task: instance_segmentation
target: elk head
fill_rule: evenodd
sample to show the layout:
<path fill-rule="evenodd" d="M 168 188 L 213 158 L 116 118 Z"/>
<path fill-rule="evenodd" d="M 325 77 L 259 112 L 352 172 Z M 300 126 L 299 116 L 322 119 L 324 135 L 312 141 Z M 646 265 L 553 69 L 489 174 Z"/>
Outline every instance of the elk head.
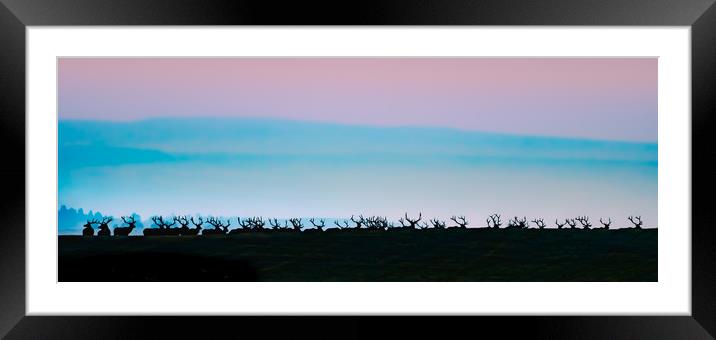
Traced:
<path fill-rule="evenodd" d="M 532 220 L 531 222 L 536 224 L 539 229 L 544 229 L 546 226 L 543 220 L 544 219 L 534 219 L 536 220 Z"/>
<path fill-rule="evenodd" d="M 130 229 L 134 229 L 136 226 L 136 222 L 134 217 L 132 216 L 121 216 L 121 220 L 122 219 L 124 223 L 128 225 Z"/>
<path fill-rule="evenodd" d="M 466 228 L 468 223 L 469 223 L 464 216 L 452 216 L 451 219 L 453 221 L 457 224 L 458 227 L 462 228 Z"/>
<path fill-rule="evenodd" d="M 600 220 L 599 220 L 601 224 L 602 224 L 604 229 L 609 229 L 610 226 L 612 222 L 610 218 L 609 219 L 607 222 L 604 222 L 600 217 Z"/>
<path fill-rule="evenodd" d="M 515 215 L 514 219 L 508 221 L 508 227 L 514 228 L 518 228 L 523 229 L 528 227 L 527 225 L 527 221 L 526 217 L 523 217 L 523 219 L 518 219 L 517 215 L 516 217 Z"/>
<path fill-rule="evenodd" d="M 356 229 L 360 229 L 365 223 L 366 221 L 362 214 L 360 215 L 358 220 L 355 220 L 353 214 L 351 217 L 351 221 L 355 223 L 355 227 Z"/>
<path fill-rule="evenodd" d="M 176 222 L 179 222 L 181 226 L 181 228 L 188 228 L 189 222 L 189 221 L 186 216 L 178 216 L 174 218 L 175 223 Z"/>
<path fill-rule="evenodd" d="M 198 229 L 202 229 L 201 226 L 203 225 L 204 221 L 202 217 L 198 217 L 199 221 L 199 223 L 196 222 L 192 216 L 191 219 L 191 223 Z"/>
<path fill-rule="evenodd" d="M 402 216 L 399 220 L 399 222 L 403 227 L 407 227 L 411 229 L 415 229 L 419 222 L 420 222 L 422 218 L 422 214 L 420 211 L 418 219 L 412 219 L 408 217 L 407 213 L 405 213 L 405 217 L 403 220 Z M 407 220 L 407 224 L 403 223 Z"/>
<path fill-rule="evenodd" d="M 628 220 L 634 225 L 636 229 L 641 229 L 643 223 L 641 219 L 641 216 L 638 216 L 635 218 L 629 215 Z M 635 219 L 637 220 L 635 222 L 634 218 Z"/>
<path fill-rule="evenodd" d="M 320 219 L 319 222 L 321 223 L 316 223 L 314 218 L 310 218 L 309 221 L 317 230 L 322 231 L 324 226 L 325 226 L 325 221 L 324 219 Z"/>
<path fill-rule="evenodd" d="M 269 224 L 271 225 L 272 229 L 277 230 L 281 228 L 281 225 L 277 218 L 273 218 L 275 219 L 268 219 Z"/>
<path fill-rule="evenodd" d="M 85 224 L 82 226 L 85 228 L 93 229 L 92 226 L 94 224 L 96 224 L 100 222 L 96 219 L 91 219 L 93 220 L 87 220 Z"/>
<path fill-rule="evenodd" d="M 99 222 L 100 224 L 99 228 L 102 229 L 109 229 L 108 223 L 109 224 L 112 220 L 113 222 L 113 217 L 109 216 L 107 217 L 103 217 L 101 222 Z"/>
<path fill-rule="evenodd" d="M 589 220 L 589 217 L 585 216 L 580 216 L 575 219 L 581 224 L 584 229 L 589 229 L 593 226 L 592 225 Z"/>
<path fill-rule="evenodd" d="M 256 229 L 263 230 L 266 222 L 264 221 L 262 217 L 254 217 L 252 220 L 253 227 Z"/>
<path fill-rule="evenodd" d="M 245 219 L 242 221 L 240 217 L 237 217 L 237 219 L 239 226 L 241 226 L 242 229 L 251 229 L 253 226 L 253 222 L 252 218 L 249 218 Z"/>
<path fill-rule="evenodd" d="M 487 220 L 487 226 L 493 228 L 499 228 L 502 224 L 501 220 L 501 216 L 497 214 L 491 214 Z"/>
<path fill-rule="evenodd" d="M 302 220 L 301 218 L 291 218 L 289 220 L 292 225 L 293 229 L 297 231 L 301 231 L 303 227 Z"/>
<path fill-rule="evenodd" d="M 210 217 L 206 222 L 213 226 L 215 230 L 222 231 L 220 230 L 227 231 L 229 226 L 230 226 L 230 220 L 227 219 L 227 222 L 225 226 L 222 221 L 216 218 Z"/>
<path fill-rule="evenodd" d="M 444 229 L 446 226 L 445 222 L 437 219 L 431 219 L 430 222 L 436 230 L 437 229 Z"/>

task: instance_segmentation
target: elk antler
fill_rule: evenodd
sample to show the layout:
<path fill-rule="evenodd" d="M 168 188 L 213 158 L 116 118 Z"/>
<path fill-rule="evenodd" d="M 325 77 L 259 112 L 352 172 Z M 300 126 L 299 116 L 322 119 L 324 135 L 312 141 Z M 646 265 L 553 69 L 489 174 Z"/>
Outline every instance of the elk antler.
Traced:
<path fill-rule="evenodd" d="M 631 216 L 628 217 L 628 218 L 631 223 L 635 225 L 635 228 L 640 229 L 643 223 L 641 219 L 641 216 L 637 216 L 636 219 L 638 221 L 634 221 L 634 218 Z"/>
<path fill-rule="evenodd" d="M 466 228 L 468 222 L 464 216 L 453 216 L 452 215 L 451 220 L 458 224 L 459 227 L 462 228 Z"/>
<path fill-rule="evenodd" d="M 191 222 L 194 226 L 198 227 L 202 227 L 201 226 L 204 222 L 202 217 L 198 217 L 198 218 L 200 222 L 201 223 L 197 223 L 195 222 L 193 217 L 191 217 Z"/>
<path fill-rule="evenodd" d="M 543 220 L 544 219 L 536 219 L 534 220 L 530 221 L 534 223 L 538 226 L 539 229 L 544 229 L 546 226 Z"/>

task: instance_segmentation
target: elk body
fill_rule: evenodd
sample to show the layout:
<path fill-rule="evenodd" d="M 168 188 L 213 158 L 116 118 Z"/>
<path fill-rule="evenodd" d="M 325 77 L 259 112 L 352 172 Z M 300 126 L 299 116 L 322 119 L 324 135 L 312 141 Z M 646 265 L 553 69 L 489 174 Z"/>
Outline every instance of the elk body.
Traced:
<path fill-rule="evenodd" d="M 85 224 L 83 226 L 82 235 L 85 236 L 94 236 L 94 229 L 91 225 L 99 223 L 99 221 L 95 219 L 91 219 L 93 220 L 87 220 Z"/>
<path fill-rule="evenodd" d="M 314 229 L 306 229 L 305 232 L 322 232 L 324 227 L 325 227 L 325 221 L 324 219 L 320 219 L 318 223 L 316 222 L 314 218 L 312 218 L 308 221 L 316 228 Z"/>
<path fill-rule="evenodd" d="M 122 221 L 129 226 L 125 227 L 115 227 L 113 231 L 114 235 L 117 236 L 128 236 L 132 231 L 132 230 L 136 228 L 136 222 L 134 217 L 132 216 L 124 217 L 126 216 L 121 216 Z"/>
<path fill-rule="evenodd" d="M 98 226 L 97 236 L 110 236 L 111 232 L 108 224 L 114 219 L 111 217 L 103 217 L 102 221 L 98 223 L 100 223 L 99 228 Z"/>
<path fill-rule="evenodd" d="M 158 228 L 147 228 L 143 229 L 143 234 L 146 236 L 156 236 L 175 235 L 179 235 L 180 231 L 180 228 L 171 228 L 176 222 L 173 218 L 170 220 L 174 221 L 170 224 L 166 222 L 162 216 L 153 216 L 151 218 L 154 224 Z"/>
<path fill-rule="evenodd" d="M 527 221 L 526 217 L 523 217 L 523 219 L 518 219 L 517 215 L 516 217 L 515 215 L 514 219 L 508 221 L 508 228 L 523 229 L 524 229 L 528 228 Z"/>
<path fill-rule="evenodd" d="M 194 228 L 187 228 L 186 230 L 182 231 L 182 235 L 191 236 L 195 236 L 199 235 L 202 229 L 202 224 L 203 226 L 204 221 L 202 217 L 198 217 L 199 221 L 199 223 L 196 222 L 192 216 L 190 219 L 191 222 L 194 226 Z"/>
<path fill-rule="evenodd" d="M 214 227 L 214 229 L 202 229 L 202 235 L 208 236 L 215 235 L 224 235 L 228 233 L 228 228 L 231 223 L 228 219 L 225 225 L 221 220 L 212 217 L 205 221 Z"/>

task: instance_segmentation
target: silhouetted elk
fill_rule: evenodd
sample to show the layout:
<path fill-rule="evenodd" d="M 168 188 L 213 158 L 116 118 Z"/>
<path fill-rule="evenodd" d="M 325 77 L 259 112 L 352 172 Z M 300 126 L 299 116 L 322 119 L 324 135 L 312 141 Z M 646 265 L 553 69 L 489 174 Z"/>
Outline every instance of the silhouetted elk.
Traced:
<path fill-rule="evenodd" d="M 204 221 L 202 217 L 198 217 L 199 221 L 199 223 L 196 222 L 192 216 L 190 219 L 191 223 L 196 227 L 192 228 L 189 228 L 186 233 L 182 235 L 187 235 L 194 236 L 199 235 L 202 229 L 202 224 L 203 226 Z"/>
<path fill-rule="evenodd" d="M 453 221 L 458 225 L 454 227 L 464 228 L 467 228 L 468 223 L 469 223 L 464 216 L 452 216 L 451 219 Z"/>
<path fill-rule="evenodd" d="M 271 229 L 275 230 L 279 230 L 282 229 L 281 223 L 275 218 L 271 219 L 268 219 L 268 221 L 271 227 Z"/>
<path fill-rule="evenodd" d="M 237 221 L 240 228 L 233 229 L 229 231 L 228 232 L 229 235 L 252 232 L 253 230 L 253 218 L 246 218 L 243 220 L 239 217 L 237 217 Z"/>
<path fill-rule="evenodd" d="M 388 222 L 387 217 L 376 216 L 372 216 L 364 219 L 365 223 L 367 229 L 374 230 L 385 230 L 391 226 L 392 225 Z"/>
<path fill-rule="evenodd" d="M 302 219 L 300 218 L 292 218 L 288 220 L 292 225 L 293 230 L 297 232 L 303 231 L 302 230 L 303 226 Z"/>
<path fill-rule="evenodd" d="M 633 228 L 638 229 L 643 229 L 641 228 L 643 224 L 643 223 L 641 219 L 641 216 L 637 216 L 636 219 L 636 221 L 633 220 L 635 219 L 631 216 L 629 216 L 628 219 L 635 227 Z"/>
<path fill-rule="evenodd" d="M 239 216 L 237 219 L 239 225 L 243 230 L 247 231 L 251 230 L 253 226 L 253 222 L 251 218 L 244 219 L 243 222 Z M 231 231 L 236 231 L 237 229 L 233 230 Z"/>
<path fill-rule="evenodd" d="M 207 219 L 206 223 L 208 223 L 214 227 L 214 229 L 205 229 L 202 231 L 202 235 L 210 236 L 213 235 L 224 235 L 228 232 L 228 228 L 231 224 L 230 220 L 227 219 L 226 225 L 220 220 L 214 217 Z"/>
<path fill-rule="evenodd" d="M 575 219 L 582 225 L 583 229 L 589 229 L 593 226 L 592 225 L 589 221 L 589 217 L 585 216 L 580 216 Z"/>
<path fill-rule="evenodd" d="M 346 220 L 343 220 L 342 223 L 337 220 L 332 221 L 337 228 L 326 229 L 328 230 L 326 231 L 335 231 L 347 229 L 350 227 L 350 223 Z"/>
<path fill-rule="evenodd" d="M 98 228 L 97 236 L 110 236 L 111 232 L 108 224 L 114 219 L 110 216 L 111 217 L 103 217 Z"/>
<path fill-rule="evenodd" d="M 566 219 L 565 221 L 570 227 L 570 229 L 575 229 L 576 227 L 576 223 L 575 219 Z"/>
<path fill-rule="evenodd" d="M 501 220 L 501 216 L 497 214 L 493 214 L 492 216 L 491 214 L 487 220 L 486 219 L 488 228 L 499 228 L 502 224 Z"/>
<path fill-rule="evenodd" d="M 132 231 L 132 230 L 136 228 L 136 222 L 134 217 L 132 216 L 121 216 L 122 221 L 129 226 L 125 227 L 115 227 L 112 233 L 116 236 L 128 236 Z"/>
<path fill-rule="evenodd" d="M 562 229 L 566 223 L 567 222 L 563 223 L 560 224 L 558 220 L 556 218 L 555 223 L 558 229 Z"/>
<path fill-rule="evenodd" d="M 543 220 L 544 219 L 534 219 L 536 220 L 532 220 L 531 222 L 536 224 L 539 229 L 544 229 L 546 226 Z"/>
<path fill-rule="evenodd" d="M 422 213 L 419 213 L 419 217 L 416 219 L 412 219 L 408 217 L 407 213 L 405 213 L 405 218 L 403 219 L 402 217 L 398 220 L 401 225 L 405 228 L 411 229 L 415 229 L 418 225 L 422 218 Z M 405 223 L 407 220 L 407 224 Z"/>
<path fill-rule="evenodd" d="M 320 219 L 319 222 L 321 223 L 316 223 L 314 218 L 312 218 L 308 221 L 316 228 L 314 229 L 308 229 L 304 231 L 310 231 L 321 232 L 325 226 L 325 221 L 324 219 Z"/>
<path fill-rule="evenodd" d="M 153 216 L 151 218 L 154 224 L 158 228 L 145 228 L 142 233 L 146 236 L 171 235 L 179 235 L 179 228 L 170 228 L 177 223 L 172 217 L 172 223 L 170 224 L 164 221 L 163 216 Z"/>
<path fill-rule="evenodd" d="M 528 228 L 527 221 L 526 217 L 524 217 L 520 220 L 516 215 L 513 219 L 508 221 L 508 228 L 524 229 Z"/>
<path fill-rule="evenodd" d="M 609 228 L 612 223 L 611 219 L 609 218 L 608 222 L 604 222 L 600 217 L 600 220 L 599 220 L 602 225 L 603 225 L 603 229 L 609 229 Z"/>
<path fill-rule="evenodd" d="M 355 223 L 355 228 L 357 229 L 361 229 L 361 228 L 365 223 L 366 222 L 364 217 L 362 216 L 364 215 L 360 215 L 358 220 L 355 220 L 353 214 L 351 217 L 351 221 Z"/>
<path fill-rule="evenodd" d="M 446 227 L 446 223 L 443 221 L 436 219 L 431 219 L 430 222 L 433 226 L 433 228 L 438 229 L 445 229 Z"/>
<path fill-rule="evenodd" d="M 174 216 L 174 221 L 179 223 L 181 225 L 179 228 L 179 234 L 182 235 L 189 235 L 191 228 L 189 228 L 189 221 L 186 216 L 176 216 L 175 218 Z"/>
<path fill-rule="evenodd" d="M 99 223 L 99 221 L 95 219 L 91 219 L 93 220 L 87 220 L 87 221 L 83 226 L 82 235 L 85 236 L 94 236 L 94 229 L 91 225 Z"/>

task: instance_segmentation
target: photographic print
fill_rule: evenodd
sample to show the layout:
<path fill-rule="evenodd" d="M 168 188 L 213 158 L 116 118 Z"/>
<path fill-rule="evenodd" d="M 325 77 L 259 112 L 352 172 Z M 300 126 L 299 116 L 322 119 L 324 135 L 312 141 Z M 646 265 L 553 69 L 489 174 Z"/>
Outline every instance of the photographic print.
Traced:
<path fill-rule="evenodd" d="M 658 58 L 301 57 L 169 58 L 86 58 L 58 57 L 58 281 L 497 281 L 657 281 Z"/>

